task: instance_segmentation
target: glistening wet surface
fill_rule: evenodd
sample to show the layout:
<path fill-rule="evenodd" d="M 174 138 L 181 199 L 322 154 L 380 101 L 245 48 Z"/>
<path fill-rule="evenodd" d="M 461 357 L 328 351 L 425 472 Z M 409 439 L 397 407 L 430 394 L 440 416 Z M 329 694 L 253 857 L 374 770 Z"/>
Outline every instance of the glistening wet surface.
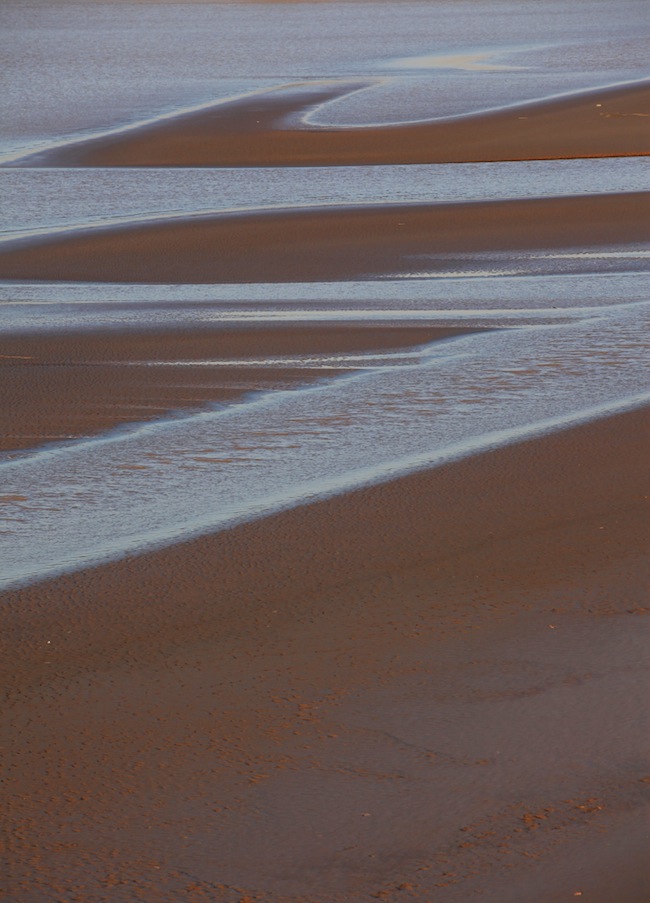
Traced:
<path fill-rule="evenodd" d="M 644 732 L 644 420 L 648 407 L 648 246 L 643 245 L 648 182 L 643 133 L 650 116 L 644 0 L 297 0 L 3 0 L 0 4 L 3 108 L 0 166 L 2 272 L 23 280 L 0 284 L 0 407 L 5 419 L 0 456 L 0 576 L 6 685 L 8 894 L 16 903 L 165 901 L 360 903 L 365 900 L 507 903 L 647 901 Z M 528 159 L 519 163 L 347 167 L 344 162 L 425 160 Z M 134 269 L 119 249 L 125 234 Z M 439 206 L 422 218 L 412 205 Z M 324 265 L 305 266 L 314 248 Z M 94 151 L 71 145 L 95 137 Z"/>
<path fill-rule="evenodd" d="M 635 0 L 620 0 L 613 16 L 611 0 L 591 0 L 572 8 L 569 15 L 564 0 L 547 0 L 537 3 L 498 2 L 478 9 L 474 0 L 343 3 L 258 4 L 112 3 L 98 2 L 82 7 L 71 1 L 26 4 L 11 0 L 2 7 L 1 48 L 5 62 L 3 143 L 7 151 L 30 148 L 57 139 L 97 132 L 260 89 L 324 78 L 377 80 L 377 86 L 323 107 L 315 118 L 325 122 L 363 124 L 454 115 L 562 92 L 647 77 L 647 47 L 643 6 Z M 47 89 L 43 90 L 43 71 L 48 73 Z"/>
<path fill-rule="evenodd" d="M 102 437 L 20 456 L 1 465 L 5 497 L 2 540 L 6 584 L 76 567 L 139 548 L 209 530 L 286 505 L 446 459 L 641 402 L 648 397 L 644 391 L 650 309 L 642 303 L 599 310 L 562 324 L 513 326 L 426 347 L 417 357 L 386 356 L 362 373 L 309 388 L 269 394 L 221 410 L 147 424 Z"/>
<path fill-rule="evenodd" d="M 644 158 L 627 158 L 397 166 L 374 166 L 236 169 L 28 169 L 0 169 L 3 203 L 0 237 L 46 233 L 49 229 L 162 217 L 240 209 L 283 208 L 344 204 L 421 202 L 437 203 L 584 194 L 643 191 L 650 189 L 650 175 Z"/>
<path fill-rule="evenodd" d="M 191 366 L 317 369 L 345 374 L 308 388 L 246 396 L 236 404 L 133 425 L 96 438 L 6 455 L 1 462 L 4 582 L 28 580 L 221 526 L 257 513 L 637 403 L 647 392 L 643 340 L 648 312 L 646 247 L 610 245 L 521 252 L 414 256 L 402 270 L 377 279 L 324 283 L 217 285 L 148 285 L 20 282 L 0 285 L 1 330 L 7 335 L 111 330 L 346 325 L 477 326 L 482 332 L 423 348 L 320 354 L 309 353 L 234 359 L 207 357 Z M 5 81 L 4 161 L 61 142 L 152 121 L 244 94 L 278 89 L 318 93 L 327 79 L 342 96 L 299 114 L 312 124 L 357 125 L 449 117 L 646 77 L 646 42 L 640 3 L 591 0 L 569 9 L 563 1 L 486 3 L 479 16 L 475 2 L 242 4 L 112 3 L 63 3 L 5 3 L 1 41 L 11 77 Z M 437 203 L 643 191 L 649 184 L 643 160 L 617 158 L 514 163 L 278 169 L 0 169 L 5 238 L 147 218 L 186 216 L 213 211 L 343 204 Z M 147 364 L 172 370 L 190 363 L 181 356 Z"/>

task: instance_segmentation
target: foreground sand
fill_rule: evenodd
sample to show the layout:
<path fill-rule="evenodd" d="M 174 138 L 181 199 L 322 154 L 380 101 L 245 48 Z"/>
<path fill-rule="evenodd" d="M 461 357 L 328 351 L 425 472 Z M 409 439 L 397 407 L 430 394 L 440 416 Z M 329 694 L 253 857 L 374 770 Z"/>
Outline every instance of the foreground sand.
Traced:
<path fill-rule="evenodd" d="M 159 418 L 172 411 L 186 412 L 242 398 L 246 393 L 283 389 L 351 371 L 336 368 L 335 360 L 326 368 L 288 365 L 263 366 L 254 362 L 272 358 L 344 354 L 407 348 L 475 331 L 471 329 L 421 326 L 336 326 L 322 324 L 313 326 L 231 328 L 112 330 L 49 334 L 7 335 L 0 337 L 0 406 L 3 412 L 0 451 L 27 448 L 49 442 L 90 435 L 123 424 Z M 198 363 L 212 361 L 212 367 Z"/>
<path fill-rule="evenodd" d="M 182 900 L 348 903 L 370 899 L 498 903 L 561 903 L 580 895 L 591 903 L 646 903 L 650 895 L 646 853 L 650 765 L 646 757 L 649 730 L 644 556 L 648 537 L 648 412 L 637 411 L 290 511 L 179 546 L 63 577 L 2 595 L 0 642 L 7 675 L 5 800 L 10 861 L 9 898 L 33 901 Z"/>
<path fill-rule="evenodd" d="M 481 252 L 610 246 L 647 241 L 650 214 L 650 192 L 624 193 L 476 203 L 344 206 L 189 217 L 97 228 L 0 243 L 0 278 L 13 279 L 153 283 L 229 283 L 333 281 L 454 268 L 454 256 Z"/>
<path fill-rule="evenodd" d="M 364 87 L 370 83 L 328 82 L 295 84 L 143 126 L 41 152 L 21 161 L 22 165 L 71 166 L 258 166 L 435 163 L 647 155 L 649 151 L 650 84 L 647 80 L 620 86 L 599 88 L 557 98 L 529 102 L 493 111 L 405 125 L 333 128 L 306 124 L 299 117 L 311 108 Z"/>

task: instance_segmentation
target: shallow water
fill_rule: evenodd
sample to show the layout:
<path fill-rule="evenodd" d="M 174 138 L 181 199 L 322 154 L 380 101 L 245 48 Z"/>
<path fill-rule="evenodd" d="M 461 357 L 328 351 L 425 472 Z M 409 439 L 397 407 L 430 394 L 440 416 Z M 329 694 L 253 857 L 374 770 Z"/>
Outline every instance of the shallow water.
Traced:
<path fill-rule="evenodd" d="M 124 429 L 105 437 L 21 455 L 0 465 L 5 497 L 2 539 L 5 582 L 32 577 L 226 525 L 236 519 L 369 480 L 385 478 L 423 464 L 537 432 L 552 423 L 570 423 L 597 411 L 615 410 L 642 398 L 645 384 L 650 303 L 595 310 L 581 318 L 549 325 L 524 325 L 426 346 L 417 357 L 401 353 L 366 359 L 366 372 L 313 387 L 252 398 L 226 409 Z"/>
<path fill-rule="evenodd" d="M 125 219 L 229 210 L 337 204 L 419 202 L 440 203 L 610 192 L 629 192 L 650 190 L 650 171 L 644 158 L 616 158 L 611 159 L 385 166 L 235 169 L 152 169 L 0 169 L 3 213 L 0 235 L 96 223 L 106 223 Z"/>
<path fill-rule="evenodd" d="M 0 555 L 4 564 L 0 586 L 25 581 L 223 526 L 233 521 L 634 405 L 647 398 L 648 249 L 612 247 L 417 258 L 405 277 L 343 283 L 272 285 L 169 285 L 6 283 L 0 286 L 0 329 L 6 333 L 83 329 L 339 323 L 427 324 L 490 327 L 482 333 L 397 353 L 295 356 L 254 361 L 255 366 L 334 367 L 359 371 L 303 389 L 249 396 L 237 404 L 130 426 L 98 437 L 6 455 L 0 460 Z M 643 4 L 599 2 L 464 2 L 255 5 L 34 2 L 13 0 L 1 8 L 7 60 L 5 149 L 32 148 L 64 136 L 109 128 L 184 106 L 302 78 L 381 78 L 377 86 L 321 108 L 311 115 L 316 121 L 367 122 L 452 114 L 645 75 Z M 647 165 L 634 159 L 427 166 L 236 170 L 0 169 L 4 218 L 2 237 L 151 216 L 186 215 L 208 210 L 398 201 L 451 201 L 648 190 Z"/>
<path fill-rule="evenodd" d="M 318 115 L 318 122 L 363 123 L 452 115 L 521 100 L 647 76 L 648 15 L 643 0 L 585 0 L 569 5 L 563 0 L 427 0 L 398 2 L 259 4 L 108 2 L 72 0 L 5 0 L 0 7 L 0 50 L 3 60 L 2 92 L 5 111 L 2 140 L 5 149 L 27 148 L 42 141 L 114 127 L 178 109 L 276 85 L 318 78 L 381 78 L 380 86 L 326 106 Z"/>
<path fill-rule="evenodd" d="M 556 266 L 552 275 L 504 277 L 499 274 L 471 276 L 459 269 L 457 275 L 441 274 L 435 277 L 366 282 L 220 285 L 157 285 L 44 283 L 0 284 L 0 310 L 4 332 L 11 333 L 109 328 L 197 327 L 201 326 L 341 323 L 358 324 L 365 322 L 396 324 L 469 325 L 516 324 L 530 320 L 537 322 L 565 319 L 569 310 L 573 316 L 590 315 L 593 309 L 648 300 L 647 268 L 638 272 L 565 274 Z M 643 267 L 646 260 L 614 259 L 627 269 L 632 262 Z"/>

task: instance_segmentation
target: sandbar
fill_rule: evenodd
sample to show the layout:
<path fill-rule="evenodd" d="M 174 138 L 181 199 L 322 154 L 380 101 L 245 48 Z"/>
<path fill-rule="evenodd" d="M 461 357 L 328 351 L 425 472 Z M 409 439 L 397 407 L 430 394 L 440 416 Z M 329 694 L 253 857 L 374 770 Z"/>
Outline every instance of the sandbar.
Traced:
<path fill-rule="evenodd" d="M 605 86 L 562 96 L 535 100 L 494 110 L 424 122 L 356 127 L 317 126 L 302 117 L 316 106 L 364 87 L 364 83 L 309 82 L 284 86 L 156 122 L 44 150 L 18 160 L 19 165 L 54 166 L 192 166 L 296 166 L 479 162 L 647 155 L 649 151 L 650 82 L 645 80 L 613 86 Z"/>
<path fill-rule="evenodd" d="M 129 222 L 118 226 L 90 228 L 0 243 L 0 278 L 9 280 L 156 283 L 233 283 L 334 281 L 391 276 L 455 266 L 454 255 L 499 251 L 513 252 L 538 249 L 606 247 L 647 241 L 650 218 L 650 192 L 625 193 L 447 204 L 406 204 L 296 208 Z"/>

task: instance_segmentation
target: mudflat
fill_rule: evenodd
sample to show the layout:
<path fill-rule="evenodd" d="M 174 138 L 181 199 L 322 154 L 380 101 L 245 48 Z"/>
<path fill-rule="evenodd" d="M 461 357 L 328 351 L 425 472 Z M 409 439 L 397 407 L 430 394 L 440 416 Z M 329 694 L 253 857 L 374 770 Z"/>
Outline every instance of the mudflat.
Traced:
<path fill-rule="evenodd" d="M 425 903 L 648 903 L 647 839 L 650 814 L 648 663 L 649 409 L 628 407 L 643 389 L 621 374 L 643 341 L 623 322 L 631 305 L 623 287 L 637 284 L 650 215 L 647 191 L 510 200 L 505 179 L 485 202 L 375 204 L 263 209 L 178 216 L 145 191 L 141 218 L 106 226 L 59 228 L 63 214 L 34 223 L 39 235 L 5 237 L 0 245 L 5 304 L 40 305 L 22 333 L 1 335 L 2 463 L 18 483 L 0 495 L 5 535 L 52 510 L 64 543 L 60 574 L 0 592 L 0 647 L 6 696 L 3 714 L 6 892 L 15 903 L 173 901 L 227 903 L 358 903 L 370 900 Z M 496 345 L 498 361 L 466 349 L 470 387 L 456 392 L 459 368 L 434 360 L 424 384 L 411 357 L 413 381 L 372 382 L 362 402 L 396 433 L 411 415 L 429 424 L 446 413 L 419 403 L 425 392 L 452 402 L 477 432 L 531 428 L 592 410 L 628 410 L 327 498 L 145 553 L 126 510 L 156 492 L 175 518 L 164 481 L 128 483 L 139 461 L 104 469 L 103 449 L 82 479 L 74 442 L 43 450 L 45 444 L 93 437 L 118 427 L 181 416 L 355 371 L 353 357 L 415 348 L 481 329 L 471 322 L 523 327 L 523 338 Z M 82 140 L 68 140 L 11 160 L 39 178 L 38 167 L 87 167 L 98 188 L 94 216 L 113 222 L 124 212 L 105 167 L 292 167 L 600 158 L 648 155 L 650 84 L 647 79 L 509 105 L 507 76 L 496 109 L 418 122 L 337 127 L 314 124 L 316 107 L 379 83 L 368 77 L 327 79 L 307 67 L 306 79 Z M 548 307 L 572 289 L 561 264 L 540 267 L 514 285 L 523 298 L 501 309 L 497 266 L 487 309 L 469 277 L 430 304 L 438 326 L 425 325 L 427 277 L 453 274 L 475 255 L 544 257 L 545 249 L 616 261 L 584 272 L 613 277 L 597 298 L 551 320 L 562 342 L 535 345 L 536 321 L 548 328 Z M 365 282 L 364 308 L 387 322 L 311 322 L 309 288 L 294 308 L 282 295 L 282 283 L 337 283 L 343 311 L 351 279 Z M 220 325 L 219 293 L 204 289 L 202 326 L 175 328 L 164 306 L 192 297 L 173 287 L 248 284 L 268 287 Z M 105 502 L 128 538 L 128 555 L 93 568 L 79 565 L 80 528 Z M 115 6 L 98 4 L 87 25 L 138 60 L 146 15 L 130 33 Z M 76 6 L 38 21 L 44 57 L 63 63 L 55 34 L 79 35 Z M 607 72 L 605 43 L 586 46 L 585 27 L 573 24 L 566 66 Z M 97 128 L 90 92 L 78 115 L 54 125 L 56 135 Z M 248 462 L 269 438 L 253 416 L 242 439 Z M 328 443 L 337 444 L 337 421 L 357 429 L 340 405 L 324 412 Z M 150 20 L 149 62 L 174 29 Z M 412 320 L 402 290 L 410 275 L 424 279 Z M 378 283 L 403 278 L 386 309 L 375 303 Z M 191 470 L 190 505 L 210 486 L 198 468 Z M 67 328 L 37 331 L 52 304 Z M 104 304 L 124 328 L 98 328 Z M 170 22 L 197 29 L 188 4 Z M 291 405 L 276 430 L 292 444 Z M 373 385 L 385 390 L 389 401 L 373 409 Z M 92 492 L 100 487 L 127 486 L 123 497 Z M 39 141 L 54 128 L 50 125 L 27 124 Z M 118 100 L 106 123 L 128 120 Z M 417 60 L 421 42 L 410 37 L 403 48 Z M 86 318 L 92 329 L 74 325 L 79 300 Z M 545 64 L 561 73 L 556 43 Z M 160 0 L 139 0 L 145 12 Z"/>
<path fill-rule="evenodd" d="M 3 593 L 1 639 L 8 691 L 5 796 L 13 893 L 58 888 L 88 899 L 172 899 L 327 901 L 466 899 L 555 902 L 580 893 L 589 900 L 643 902 L 650 891 L 644 853 L 650 774 L 644 754 L 649 725 L 643 695 L 648 629 L 640 599 L 646 586 L 648 413 L 637 410 L 284 513 L 195 541 Z"/>

